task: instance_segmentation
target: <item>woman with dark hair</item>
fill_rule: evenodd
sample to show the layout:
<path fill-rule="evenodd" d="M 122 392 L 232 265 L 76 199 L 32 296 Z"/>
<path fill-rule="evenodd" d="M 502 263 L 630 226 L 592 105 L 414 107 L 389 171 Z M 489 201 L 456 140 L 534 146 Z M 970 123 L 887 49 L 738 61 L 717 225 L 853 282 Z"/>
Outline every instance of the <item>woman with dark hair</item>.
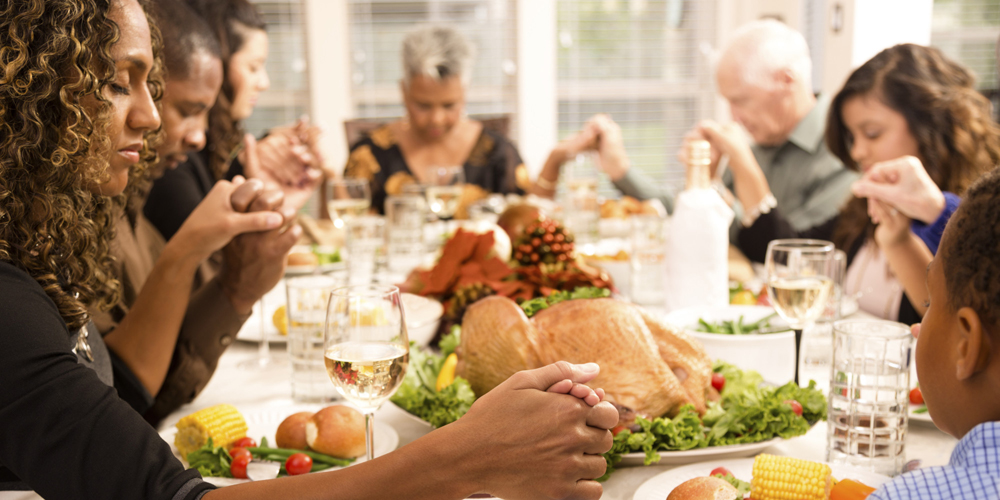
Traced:
<path fill-rule="evenodd" d="M 938 49 L 905 43 L 885 50 L 854 71 L 832 102 L 826 134 L 828 148 L 850 168 L 866 174 L 881 170 L 905 170 L 913 181 L 910 203 L 890 205 L 876 198 L 853 197 L 834 219 L 802 232 L 794 231 L 782 215 L 780 205 L 759 217 L 739 234 L 739 245 L 752 260 L 763 261 L 768 242 L 777 238 L 806 237 L 831 240 L 848 255 L 848 272 L 844 283 L 845 293 L 857 296 L 862 309 L 879 317 L 911 323 L 920 321 L 927 293 L 922 276 L 936 249 L 946 222 L 959 203 L 959 197 L 978 176 L 1000 163 L 1000 130 L 990 117 L 990 103 L 974 89 L 974 78 L 967 69 L 945 57 Z M 758 206 L 770 191 L 762 174 L 739 163 L 739 152 L 723 151 L 730 154 L 736 195 L 745 206 Z M 709 129 L 705 132 L 722 137 L 725 131 Z"/>
<path fill-rule="evenodd" d="M 284 192 L 286 206 L 296 210 L 303 206 L 320 182 L 322 159 L 318 151 L 319 129 L 302 119 L 294 125 L 274 129 L 259 142 L 242 130 L 242 122 L 251 116 L 260 94 L 270 86 L 265 64 L 268 54 L 268 38 L 264 21 L 254 6 L 246 0 L 187 0 L 188 4 L 208 23 L 218 39 L 223 63 L 223 84 L 217 99 L 209 114 L 206 148 L 188 156 L 186 161 L 166 173 L 154 183 L 144 209 L 146 216 L 167 240 L 171 238 L 216 181 L 241 175 L 277 184 Z M 244 149 L 255 148 L 260 161 L 256 169 L 246 164 Z"/>

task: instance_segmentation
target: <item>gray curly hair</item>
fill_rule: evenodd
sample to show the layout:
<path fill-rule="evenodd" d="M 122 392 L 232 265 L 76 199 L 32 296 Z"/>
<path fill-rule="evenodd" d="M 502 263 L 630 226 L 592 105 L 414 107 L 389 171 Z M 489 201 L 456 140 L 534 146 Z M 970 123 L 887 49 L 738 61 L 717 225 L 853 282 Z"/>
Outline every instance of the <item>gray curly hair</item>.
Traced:
<path fill-rule="evenodd" d="M 474 49 L 462 35 L 452 28 L 432 26 L 413 31 L 404 38 L 402 46 L 403 77 L 404 83 L 408 85 L 413 77 L 423 75 L 439 81 L 445 78 L 453 76 L 459 77 L 463 84 L 467 84 L 471 77 L 471 68 L 474 57 Z"/>

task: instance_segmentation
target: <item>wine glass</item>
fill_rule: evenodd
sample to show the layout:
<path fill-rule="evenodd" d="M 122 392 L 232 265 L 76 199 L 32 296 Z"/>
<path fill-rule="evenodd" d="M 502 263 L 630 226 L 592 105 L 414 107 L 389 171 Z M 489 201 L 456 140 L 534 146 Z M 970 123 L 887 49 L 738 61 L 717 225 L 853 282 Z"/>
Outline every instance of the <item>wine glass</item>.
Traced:
<path fill-rule="evenodd" d="M 393 286 L 361 285 L 335 289 L 329 299 L 325 329 L 325 367 L 339 394 L 359 408 L 365 416 L 367 460 L 373 459 L 373 437 L 374 413 L 400 386 L 408 365 L 408 339 L 399 289 Z"/>
<path fill-rule="evenodd" d="M 265 303 L 265 299 L 269 293 L 261 296 L 256 305 L 256 310 L 260 313 L 259 324 L 260 340 L 258 346 L 258 353 L 255 358 L 243 361 L 238 364 L 238 368 L 249 370 L 262 370 L 274 365 L 278 364 L 270 352 L 270 339 L 268 333 L 272 319 L 266 312 Z M 267 300 L 278 300 L 273 295 Z"/>
<path fill-rule="evenodd" d="M 439 167 L 433 169 L 425 189 L 428 207 L 440 220 L 447 221 L 453 218 L 459 206 L 465 182 L 464 168 L 460 166 L 455 167 Z"/>
<path fill-rule="evenodd" d="M 833 243 L 827 241 L 806 239 L 784 239 L 771 241 L 768 246 L 765 263 L 768 294 L 771 302 L 780 316 L 786 320 L 795 333 L 795 383 L 799 383 L 799 359 L 803 329 L 822 315 L 826 307 L 833 288 L 834 255 L 835 249 Z"/>
<path fill-rule="evenodd" d="M 362 215 L 368 210 L 371 204 L 371 194 L 369 182 L 363 179 L 335 179 L 330 182 L 328 193 L 328 207 L 335 227 L 344 228 L 348 219 Z"/>

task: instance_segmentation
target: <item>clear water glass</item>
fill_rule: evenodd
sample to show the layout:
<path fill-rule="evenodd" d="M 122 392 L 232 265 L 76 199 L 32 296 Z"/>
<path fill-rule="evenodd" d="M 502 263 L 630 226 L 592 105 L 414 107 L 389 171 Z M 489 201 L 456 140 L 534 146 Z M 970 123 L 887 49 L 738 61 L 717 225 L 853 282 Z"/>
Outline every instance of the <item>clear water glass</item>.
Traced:
<path fill-rule="evenodd" d="M 641 215 L 631 217 L 630 234 L 631 251 L 630 258 L 630 299 L 636 304 L 660 307 L 665 307 L 666 237 L 666 219 L 655 215 Z"/>
<path fill-rule="evenodd" d="M 384 259 L 385 239 L 385 220 L 378 216 L 367 215 L 353 218 L 347 221 L 346 240 L 346 257 L 348 272 L 348 285 L 364 285 L 371 284 L 374 280 L 379 261 Z"/>
<path fill-rule="evenodd" d="M 877 473 L 893 476 L 902 473 L 905 462 L 905 439 L 907 434 L 911 364 L 913 360 L 913 338 L 908 327 L 902 324 L 883 320 L 855 319 L 834 322 L 834 343 L 830 393 L 829 397 L 827 461 L 861 467 Z"/>
<path fill-rule="evenodd" d="M 324 325 L 329 297 L 333 290 L 344 285 L 343 281 L 328 275 L 310 275 L 286 279 L 288 331 L 288 351 L 291 368 L 291 390 L 293 401 L 304 403 L 320 403 L 332 401 L 338 398 L 338 393 L 330 386 L 324 365 Z"/>
<path fill-rule="evenodd" d="M 404 281 L 407 275 L 415 268 L 421 264 L 425 254 L 424 247 L 424 226 L 426 219 L 426 206 L 422 197 L 406 195 L 402 196 L 392 196 L 386 199 L 387 266 L 389 273 L 400 282 Z"/>
<path fill-rule="evenodd" d="M 829 389 L 830 368 L 832 363 L 833 335 L 833 323 L 841 318 L 843 296 L 842 292 L 843 282 L 846 275 L 846 254 L 840 250 L 834 250 L 832 270 L 829 276 L 833 283 L 833 287 L 825 310 L 816 322 L 803 330 L 800 366 L 799 371 L 802 385 L 806 385 L 811 380 L 815 380 L 820 388 L 825 391 Z"/>
<path fill-rule="evenodd" d="M 338 228 L 344 228 L 349 220 L 367 213 L 371 204 L 371 194 L 369 181 L 362 179 L 334 179 L 329 181 L 327 193 L 327 205 L 333 225 Z"/>

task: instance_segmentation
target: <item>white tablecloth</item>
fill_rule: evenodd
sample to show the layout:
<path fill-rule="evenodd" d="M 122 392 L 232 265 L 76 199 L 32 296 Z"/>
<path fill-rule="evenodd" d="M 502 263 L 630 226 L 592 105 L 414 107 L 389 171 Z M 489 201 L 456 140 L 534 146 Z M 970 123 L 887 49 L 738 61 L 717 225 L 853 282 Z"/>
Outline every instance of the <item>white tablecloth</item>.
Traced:
<path fill-rule="evenodd" d="M 231 403 L 238 407 L 247 406 L 292 404 L 290 397 L 289 366 L 284 344 L 272 342 L 271 353 L 277 363 L 263 370 L 247 370 L 237 366 L 241 361 L 250 360 L 257 356 L 257 344 L 238 342 L 231 346 L 221 360 L 216 374 L 196 400 L 164 419 L 160 431 L 170 427 L 181 417 L 199 409 L 221 403 Z M 907 439 L 907 460 L 919 459 L 922 466 L 946 465 L 957 441 L 929 424 L 911 423 Z M 655 466 L 620 468 L 604 485 L 604 500 L 631 500 L 638 487 L 648 479 L 672 467 Z M 821 422 L 805 435 L 768 448 L 765 452 L 817 461 L 825 460 L 826 424 Z M 377 420 L 391 425 L 400 436 L 400 447 L 420 437 L 427 429 L 400 410 L 387 404 L 376 415 Z"/>

